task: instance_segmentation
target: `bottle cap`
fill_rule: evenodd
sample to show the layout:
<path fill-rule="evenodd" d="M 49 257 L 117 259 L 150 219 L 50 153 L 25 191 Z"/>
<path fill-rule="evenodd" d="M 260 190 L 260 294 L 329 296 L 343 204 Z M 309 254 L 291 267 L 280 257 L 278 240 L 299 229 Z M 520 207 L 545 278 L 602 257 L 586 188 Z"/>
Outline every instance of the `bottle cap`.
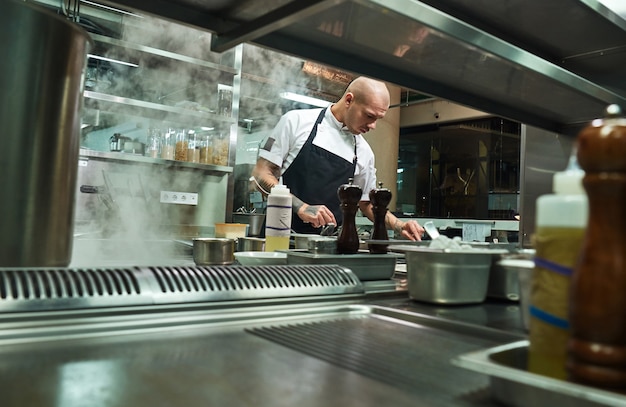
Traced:
<path fill-rule="evenodd" d="M 586 194 L 582 182 L 582 180 L 586 172 L 580 168 L 576 156 L 576 150 L 570 156 L 569 162 L 567 168 L 563 171 L 555 173 L 553 179 L 553 192 L 557 194 L 569 195 L 580 194 Z"/>
<path fill-rule="evenodd" d="M 290 190 L 285 185 L 281 184 L 276 184 L 278 185 L 273 186 L 270 191 L 271 194 L 282 195 L 290 195 Z"/>

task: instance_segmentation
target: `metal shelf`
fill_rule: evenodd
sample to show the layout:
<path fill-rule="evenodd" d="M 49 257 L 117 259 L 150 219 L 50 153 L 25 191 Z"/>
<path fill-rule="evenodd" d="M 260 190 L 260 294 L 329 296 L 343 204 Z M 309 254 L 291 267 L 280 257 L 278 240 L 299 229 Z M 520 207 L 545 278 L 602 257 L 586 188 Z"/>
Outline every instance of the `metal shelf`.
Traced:
<path fill-rule="evenodd" d="M 199 170 L 215 174 L 228 174 L 234 172 L 232 167 L 207 164 L 203 164 L 149 157 L 135 154 L 118 152 L 105 152 L 80 148 L 79 156 L 81 160 L 88 159 L 100 159 L 110 161 L 116 161 L 130 163 L 138 163 L 150 165 L 161 165 L 172 168 L 182 168 Z"/>
<path fill-rule="evenodd" d="M 208 112 L 187 109 L 134 99 L 116 96 L 98 92 L 90 91 L 84 91 L 86 107 L 99 109 L 104 111 L 111 110 L 119 114 L 119 104 L 127 107 L 122 114 L 137 115 L 152 119 L 157 119 L 163 121 L 185 121 L 190 125 L 195 126 L 206 125 L 207 121 L 220 123 L 228 125 L 232 124 L 236 122 L 235 118 L 223 116 Z M 171 113 L 171 119 L 167 118 Z"/>

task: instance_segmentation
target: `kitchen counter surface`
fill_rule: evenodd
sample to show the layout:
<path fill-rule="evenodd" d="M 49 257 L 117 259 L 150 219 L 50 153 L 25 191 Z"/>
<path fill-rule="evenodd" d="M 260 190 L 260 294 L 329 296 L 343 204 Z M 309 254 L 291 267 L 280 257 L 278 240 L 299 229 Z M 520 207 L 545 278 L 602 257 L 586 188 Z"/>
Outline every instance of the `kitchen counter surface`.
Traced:
<path fill-rule="evenodd" d="M 391 281 L 366 283 L 366 295 L 270 300 L 253 300 L 214 304 L 204 303 L 11 313 L 0 314 L 0 386 L 3 390 L 3 406 L 170 406 L 174 405 L 195 406 L 217 405 L 262 406 L 496 406 L 489 393 L 489 377 L 453 365 L 450 360 L 458 355 L 525 338 L 516 303 L 488 301 L 483 304 L 460 306 L 438 306 L 409 300 L 401 272 Z"/>

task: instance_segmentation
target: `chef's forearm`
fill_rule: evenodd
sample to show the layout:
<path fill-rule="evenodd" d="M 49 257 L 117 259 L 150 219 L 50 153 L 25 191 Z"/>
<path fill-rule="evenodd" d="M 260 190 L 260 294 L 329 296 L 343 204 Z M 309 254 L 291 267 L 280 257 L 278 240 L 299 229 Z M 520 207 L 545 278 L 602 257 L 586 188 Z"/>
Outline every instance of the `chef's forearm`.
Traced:
<path fill-rule="evenodd" d="M 390 212 L 387 212 L 385 218 L 385 222 L 387 229 L 392 230 L 397 233 L 402 233 L 404 222 L 401 221 L 395 216 Z"/>

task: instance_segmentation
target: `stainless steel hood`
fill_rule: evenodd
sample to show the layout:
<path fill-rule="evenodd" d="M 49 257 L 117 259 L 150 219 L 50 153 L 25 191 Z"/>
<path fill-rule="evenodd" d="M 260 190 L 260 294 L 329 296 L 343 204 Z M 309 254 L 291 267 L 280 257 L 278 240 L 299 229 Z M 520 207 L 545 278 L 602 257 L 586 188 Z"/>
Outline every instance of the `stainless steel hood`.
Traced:
<path fill-rule="evenodd" d="M 594 0 L 511 0 L 504 2 L 484 0 L 358 0 L 276 1 L 118 0 L 116 4 L 214 32 L 213 50 L 222 51 L 242 42 L 250 42 L 357 73 L 376 77 L 398 85 L 549 130 L 572 134 L 590 120 L 601 115 L 606 105 L 612 103 L 626 104 L 626 86 L 621 69 L 626 60 L 626 21 Z"/>

